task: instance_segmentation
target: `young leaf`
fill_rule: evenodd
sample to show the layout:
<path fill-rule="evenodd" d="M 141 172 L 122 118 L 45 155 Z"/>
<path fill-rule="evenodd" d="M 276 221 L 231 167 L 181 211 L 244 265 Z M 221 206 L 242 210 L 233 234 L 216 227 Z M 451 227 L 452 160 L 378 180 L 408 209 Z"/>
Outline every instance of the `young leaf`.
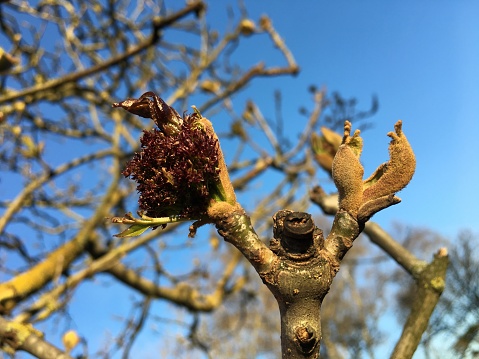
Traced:
<path fill-rule="evenodd" d="M 115 237 L 123 238 L 126 237 L 135 237 L 140 235 L 144 232 L 149 228 L 153 226 L 154 225 L 148 224 L 133 224 L 121 233 L 115 235 Z"/>

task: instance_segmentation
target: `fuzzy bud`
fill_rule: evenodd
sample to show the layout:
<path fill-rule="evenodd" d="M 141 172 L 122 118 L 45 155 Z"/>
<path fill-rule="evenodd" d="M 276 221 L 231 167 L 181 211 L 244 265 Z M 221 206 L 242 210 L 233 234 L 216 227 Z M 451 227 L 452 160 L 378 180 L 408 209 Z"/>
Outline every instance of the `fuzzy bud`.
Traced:
<path fill-rule="evenodd" d="M 355 131 L 354 135 L 350 137 L 351 125 L 347 120 L 344 127 L 344 137 L 333 161 L 332 176 L 339 193 L 339 208 L 353 215 L 358 221 L 365 222 L 375 213 L 385 208 L 400 202 L 399 198 L 394 194 L 401 190 L 410 182 L 415 170 L 416 163 L 414 154 L 402 130 L 402 122 L 398 121 L 395 125 L 395 131 L 387 134 L 392 139 L 389 146 L 390 160 L 379 166 L 376 170 L 366 181 L 362 181 L 364 169 L 358 160 L 362 150 L 362 141 L 359 130 Z"/>
<path fill-rule="evenodd" d="M 377 170 L 364 182 L 364 202 L 370 201 L 381 197 L 393 194 L 403 189 L 410 181 L 415 171 L 416 163 L 415 157 L 411 147 L 406 137 L 402 131 L 402 121 L 399 120 L 395 125 L 395 132 L 389 132 L 387 135 L 392 139 L 389 146 L 389 161 L 379 166 Z"/>
<path fill-rule="evenodd" d="M 325 127 L 322 127 L 321 130 L 322 135 L 321 136 L 315 133 L 311 134 L 311 146 L 314 154 L 314 158 L 323 169 L 331 173 L 332 169 L 332 165 L 335 155 L 339 148 L 342 142 L 341 136 L 337 133 Z"/>
<path fill-rule="evenodd" d="M 362 201 L 362 181 L 364 170 L 359 160 L 362 148 L 362 139 L 359 137 L 360 131 L 356 130 L 353 136 L 350 136 L 351 128 L 351 123 L 346 121 L 344 127 L 344 135 L 342 143 L 337 152 L 332 165 L 332 176 L 339 193 L 339 208 L 349 212 L 356 216 Z"/>

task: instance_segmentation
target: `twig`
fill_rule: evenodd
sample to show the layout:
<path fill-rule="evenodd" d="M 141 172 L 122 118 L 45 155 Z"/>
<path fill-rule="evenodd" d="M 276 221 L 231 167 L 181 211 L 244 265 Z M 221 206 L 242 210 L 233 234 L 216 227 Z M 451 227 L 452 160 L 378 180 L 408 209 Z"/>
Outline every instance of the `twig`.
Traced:
<path fill-rule="evenodd" d="M 441 248 L 434 256 L 433 261 L 419 274 L 419 278 L 416 281 L 417 287 L 417 291 L 411 307 L 411 311 L 404 326 L 401 336 L 397 343 L 391 356 L 391 359 L 408 359 L 412 358 L 421 340 L 422 335 L 426 331 L 431 316 L 445 287 L 446 272 L 449 260 L 446 248 Z"/>
<path fill-rule="evenodd" d="M 236 252 L 224 270 L 222 277 L 218 280 L 214 291 L 210 294 L 202 294 L 185 282 L 181 282 L 171 288 L 159 286 L 154 282 L 139 275 L 137 272 L 118 261 L 112 262 L 112 266 L 103 267 L 104 272 L 113 276 L 126 285 L 136 290 L 146 296 L 154 298 L 164 299 L 193 311 L 198 312 L 209 312 L 220 306 L 225 297 L 235 293 L 245 285 L 244 277 L 238 278 L 234 284 L 228 284 L 238 264 L 242 258 L 240 254 Z M 93 256 L 101 255 L 102 249 L 93 247 L 89 249 Z M 109 257 L 112 255 L 108 252 L 104 257 Z M 101 257 L 93 263 L 104 259 Z"/>
<path fill-rule="evenodd" d="M 47 172 L 29 183 L 23 190 L 10 204 L 0 218 L 0 235 L 4 231 L 6 226 L 14 214 L 21 209 L 26 199 L 38 188 L 47 182 L 50 181 L 57 176 L 80 165 L 84 164 L 92 160 L 100 159 L 114 154 L 115 152 L 111 149 L 105 149 L 107 150 L 100 151 L 77 158 L 73 160 Z"/>
<path fill-rule="evenodd" d="M 73 359 L 72 357 L 44 339 L 40 333 L 31 326 L 10 322 L 1 317 L 0 318 L 0 343 L 2 348 L 13 351 L 24 351 L 40 359 Z"/>
<path fill-rule="evenodd" d="M 149 38 L 133 47 L 125 52 L 104 62 L 81 71 L 71 73 L 56 79 L 49 80 L 44 83 L 30 87 L 21 91 L 8 94 L 0 98 L 0 103 L 11 101 L 28 96 L 54 89 L 65 84 L 75 82 L 81 79 L 102 71 L 116 65 L 141 52 L 156 43 L 160 38 L 159 31 L 189 14 L 193 12 L 198 13 L 205 7 L 204 1 L 199 0 L 191 3 L 181 10 L 163 18 L 158 19 L 154 21 L 152 33 Z"/>
<path fill-rule="evenodd" d="M 427 262 L 420 260 L 404 247 L 393 239 L 388 233 L 375 222 L 367 222 L 363 231 L 373 243 L 377 245 L 408 272 L 411 276 L 415 277 L 427 266 Z"/>

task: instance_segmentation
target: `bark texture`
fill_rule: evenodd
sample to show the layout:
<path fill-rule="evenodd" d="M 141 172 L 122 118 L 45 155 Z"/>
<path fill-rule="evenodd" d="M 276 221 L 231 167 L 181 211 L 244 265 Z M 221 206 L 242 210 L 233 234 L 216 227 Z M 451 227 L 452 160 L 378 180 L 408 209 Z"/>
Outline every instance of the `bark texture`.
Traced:
<path fill-rule="evenodd" d="M 282 209 L 274 215 L 274 237 L 270 242 L 269 249 L 260 241 L 254 232 L 246 215 L 238 213 L 218 223 L 219 233 L 228 241 L 237 247 L 247 257 L 257 270 L 262 280 L 276 298 L 281 316 L 281 337 L 283 358 L 319 358 L 321 338 L 321 304 L 329 290 L 335 275 L 339 269 L 339 262 L 359 234 L 359 226 L 353 217 L 344 212 L 339 212 L 333 225 L 333 229 L 325 241 L 321 230 L 315 226 L 310 214 Z"/>

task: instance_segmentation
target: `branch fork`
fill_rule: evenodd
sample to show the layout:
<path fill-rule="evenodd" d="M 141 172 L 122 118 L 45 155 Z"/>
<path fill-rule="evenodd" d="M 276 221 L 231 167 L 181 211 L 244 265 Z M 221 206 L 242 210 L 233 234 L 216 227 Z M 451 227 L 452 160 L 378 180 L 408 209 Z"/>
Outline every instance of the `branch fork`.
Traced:
<path fill-rule="evenodd" d="M 152 226 L 161 222 L 161 218 L 151 218 L 150 215 L 161 214 L 170 218 L 197 219 L 190 229 L 194 233 L 198 226 L 208 222 L 215 223 L 219 234 L 242 252 L 256 270 L 264 283 L 274 295 L 278 303 L 281 316 L 281 333 L 283 358 L 318 358 L 321 336 L 321 305 L 340 266 L 340 262 L 364 227 L 366 221 L 376 212 L 400 201 L 394 194 L 409 183 L 415 168 L 414 155 L 407 140 L 402 131 L 402 124 L 399 120 L 395 126 L 395 131 L 387 134 L 392 138 L 389 148 L 390 160 L 380 166 L 367 180 L 363 181 L 364 170 L 358 159 L 362 150 L 362 140 L 358 129 L 351 136 L 351 122 L 345 121 L 344 134 L 331 166 L 331 173 L 339 193 L 339 207 L 330 232 L 325 241 L 322 231 L 315 226 L 310 214 L 288 210 L 280 210 L 274 215 L 273 237 L 268 248 L 255 233 L 249 217 L 237 202 L 220 147 L 219 142 L 210 122 L 197 111 L 192 115 L 182 117 L 154 93 L 148 91 L 138 99 L 128 99 L 113 106 L 125 109 L 134 114 L 153 119 L 160 130 L 149 134 L 145 132 L 142 140 L 143 150 L 128 164 L 124 174 L 137 181 L 140 194 L 140 208 L 146 211 L 144 218 L 136 220 L 130 215 L 120 218 L 114 218 L 114 222 L 133 223 L 126 232 L 139 224 Z M 177 168 L 184 168 L 185 164 L 172 162 L 161 156 L 169 156 L 175 161 L 185 161 L 198 167 L 202 166 L 213 169 L 200 178 L 192 175 L 201 172 L 202 168 L 196 168 L 192 173 L 189 166 L 182 172 Z M 194 146 L 187 147 L 184 157 L 178 155 L 188 141 L 192 142 L 199 137 L 201 141 Z M 157 152 L 157 146 L 172 148 L 170 152 Z M 150 172 L 156 175 L 154 181 L 148 176 Z M 338 140 L 327 133 L 332 142 Z M 190 191 L 187 197 L 182 197 L 185 191 Z M 197 147 L 209 149 L 198 152 Z M 189 203 L 191 197 L 200 199 Z M 157 191 L 167 193 L 159 196 Z"/>

